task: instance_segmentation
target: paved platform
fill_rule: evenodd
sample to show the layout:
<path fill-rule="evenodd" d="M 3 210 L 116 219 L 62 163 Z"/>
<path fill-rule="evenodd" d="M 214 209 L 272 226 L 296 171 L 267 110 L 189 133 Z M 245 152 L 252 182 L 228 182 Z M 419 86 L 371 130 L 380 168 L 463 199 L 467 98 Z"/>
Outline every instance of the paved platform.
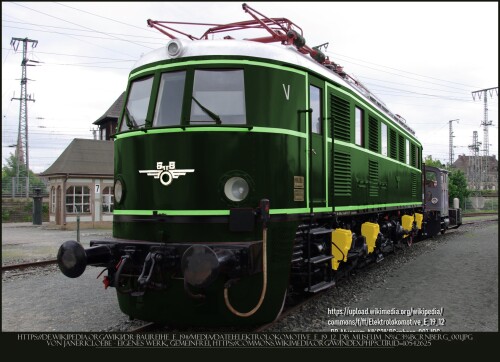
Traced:
<path fill-rule="evenodd" d="M 60 245 L 65 241 L 72 240 L 78 241 L 78 232 L 75 230 L 63 230 L 57 229 L 48 223 L 42 223 L 42 225 L 34 225 L 31 223 L 2 223 L 2 265 L 51 259 L 55 259 Z M 79 233 L 79 240 L 84 247 L 88 247 L 91 240 L 95 240 L 112 237 L 112 230 L 111 229 L 82 229 Z"/>

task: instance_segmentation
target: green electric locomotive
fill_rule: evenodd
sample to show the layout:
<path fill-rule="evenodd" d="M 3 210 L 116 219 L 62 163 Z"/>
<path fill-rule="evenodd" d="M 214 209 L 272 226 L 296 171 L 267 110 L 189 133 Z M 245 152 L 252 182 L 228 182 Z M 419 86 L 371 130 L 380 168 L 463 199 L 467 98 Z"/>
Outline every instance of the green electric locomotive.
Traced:
<path fill-rule="evenodd" d="M 106 283 L 115 288 L 121 310 L 132 318 L 174 325 L 238 325 L 270 322 L 280 314 L 288 293 L 315 293 L 330 287 L 353 268 L 380 260 L 400 243 L 411 243 L 414 237 L 425 232 L 422 175 L 422 146 L 402 117 L 394 114 L 360 83 L 324 55 L 320 47 L 307 47 L 300 28 L 285 18 L 267 18 L 244 4 L 243 8 L 254 20 L 214 26 L 199 38 L 182 33 L 189 39 L 177 39 L 169 23 L 149 20 L 148 24 L 171 38 L 167 45 L 144 56 L 130 73 L 123 112 L 114 139 L 114 191 L 113 240 L 93 240 L 87 250 L 74 241 L 67 241 L 60 248 L 58 258 L 61 271 L 70 278 L 80 276 L 88 264 L 107 268 Z M 229 36 L 217 40 L 211 39 L 220 32 L 264 29 L 269 36 L 237 40 Z"/>

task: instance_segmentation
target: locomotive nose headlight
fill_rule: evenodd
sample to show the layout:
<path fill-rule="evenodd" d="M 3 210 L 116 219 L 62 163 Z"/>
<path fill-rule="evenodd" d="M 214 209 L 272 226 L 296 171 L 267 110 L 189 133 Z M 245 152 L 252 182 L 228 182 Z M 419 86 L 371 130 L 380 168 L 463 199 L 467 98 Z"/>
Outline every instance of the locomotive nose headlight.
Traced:
<path fill-rule="evenodd" d="M 249 192 L 249 185 L 246 180 L 240 177 L 230 177 L 226 182 L 224 186 L 224 191 L 225 195 L 229 200 L 237 202 L 244 200 L 247 196 Z"/>
<path fill-rule="evenodd" d="M 123 185 L 121 181 L 119 180 L 118 179 L 115 183 L 114 188 L 114 197 L 116 202 L 119 203 L 121 202 L 123 197 L 124 191 Z"/>
<path fill-rule="evenodd" d="M 170 57 L 174 58 L 179 56 L 180 55 L 182 50 L 182 46 L 181 42 L 177 39 L 173 39 L 167 43 L 167 51 Z"/>

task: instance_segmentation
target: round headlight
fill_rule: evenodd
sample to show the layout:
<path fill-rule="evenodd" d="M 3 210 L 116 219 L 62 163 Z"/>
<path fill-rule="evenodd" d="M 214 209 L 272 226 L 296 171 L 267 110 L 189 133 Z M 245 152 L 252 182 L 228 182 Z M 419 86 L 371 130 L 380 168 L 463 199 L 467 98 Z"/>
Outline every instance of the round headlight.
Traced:
<path fill-rule="evenodd" d="M 438 199 L 435 197 L 434 196 L 431 200 L 432 204 L 437 204 L 438 203 Z"/>
<path fill-rule="evenodd" d="M 120 203 L 122 199 L 123 195 L 123 186 L 121 181 L 119 180 L 118 179 L 115 183 L 114 188 L 114 193 L 115 201 L 118 203 Z"/>
<path fill-rule="evenodd" d="M 224 191 L 225 195 L 229 200 L 237 202 L 241 201 L 245 199 L 249 192 L 249 186 L 247 182 L 243 178 L 239 177 L 232 177 L 227 180 L 224 187 Z"/>
<path fill-rule="evenodd" d="M 167 51 L 170 57 L 176 57 L 180 55 L 182 49 L 182 45 L 180 41 L 177 39 L 173 39 L 167 43 Z"/>

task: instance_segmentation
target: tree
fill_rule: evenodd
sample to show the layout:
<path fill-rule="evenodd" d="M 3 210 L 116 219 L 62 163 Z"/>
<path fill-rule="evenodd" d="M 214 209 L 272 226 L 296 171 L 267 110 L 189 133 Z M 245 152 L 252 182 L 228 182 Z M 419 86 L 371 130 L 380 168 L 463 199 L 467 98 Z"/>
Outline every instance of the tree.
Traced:
<path fill-rule="evenodd" d="M 436 167 L 439 168 L 445 168 L 445 165 L 441 163 L 441 161 L 432 159 L 432 155 L 429 155 L 425 157 L 424 160 L 425 165 L 430 166 Z"/>
<path fill-rule="evenodd" d="M 448 177 L 449 181 L 448 189 L 449 193 L 449 205 L 453 205 L 453 198 L 458 198 L 463 204 L 465 201 L 469 196 L 470 192 L 467 187 L 467 181 L 464 173 L 460 170 L 455 169 L 450 172 Z"/>
<path fill-rule="evenodd" d="M 12 178 L 17 177 L 17 168 L 18 160 L 15 155 L 11 153 L 9 157 L 6 160 L 6 165 L 2 167 L 2 194 L 8 195 L 12 194 Z M 29 175 L 29 185 L 31 190 L 34 188 L 40 188 L 45 191 L 45 185 L 42 180 L 38 177 L 29 169 L 28 177 Z M 21 175 L 26 175 L 26 164 L 20 164 L 19 167 Z M 24 193 L 25 189 L 20 192 Z"/>

